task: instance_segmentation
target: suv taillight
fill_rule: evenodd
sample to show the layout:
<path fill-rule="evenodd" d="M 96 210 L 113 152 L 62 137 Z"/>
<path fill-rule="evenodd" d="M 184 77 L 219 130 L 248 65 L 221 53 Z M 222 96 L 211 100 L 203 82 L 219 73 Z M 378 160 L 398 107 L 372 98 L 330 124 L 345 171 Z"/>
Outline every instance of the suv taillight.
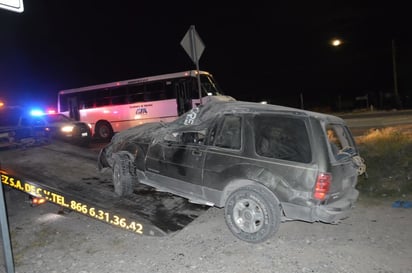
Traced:
<path fill-rule="evenodd" d="M 331 182 L 332 180 L 332 175 L 328 173 L 319 173 L 316 182 L 313 197 L 316 199 L 321 201 L 324 200 L 329 191 Z"/>

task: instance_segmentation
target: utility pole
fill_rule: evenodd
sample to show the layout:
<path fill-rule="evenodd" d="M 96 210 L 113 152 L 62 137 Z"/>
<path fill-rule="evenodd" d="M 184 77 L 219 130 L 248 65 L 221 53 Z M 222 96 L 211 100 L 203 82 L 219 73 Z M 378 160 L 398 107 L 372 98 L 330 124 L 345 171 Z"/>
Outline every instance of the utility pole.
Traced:
<path fill-rule="evenodd" d="M 396 40 L 392 39 L 392 57 L 393 69 L 394 87 L 394 92 L 396 107 L 401 107 L 401 102 L 399 96 L 398 90 L 397 73 L 396 53 L 395 41 Z"/>
<path fill-rule="evenodd" d="M 304 109 L 304 107 L 303 94 L 301 91 L 300 96 L 300 105 L 301 109 Z"/>

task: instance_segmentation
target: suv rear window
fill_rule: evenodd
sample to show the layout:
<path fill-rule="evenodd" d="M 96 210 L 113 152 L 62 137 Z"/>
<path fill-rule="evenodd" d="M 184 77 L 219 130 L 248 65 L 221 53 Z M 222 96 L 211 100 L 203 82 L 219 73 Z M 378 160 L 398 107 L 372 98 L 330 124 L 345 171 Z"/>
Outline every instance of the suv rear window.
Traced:
<path fill-rule="evenodd" d="M 285 116 L 267 115 L 259 115 L 255 117 L 254 125 L 255 143 L 255 149 L 257 154 L 264 157 L 286 160 L 305 163 L 309 163 L 312 158 L 308 134 L 304 120 Z"/>
<path fill-rule="evenodd" d="M 344 152 L 342 155 L 342 151 L 348 152 L 348 150 L 352 149 L 352 152 L 355 152 L 355 145 L 352 137 L 348 130 L 345 126 L 338 124 L 327 124 L 326 127 L 327 135 L 330 148 L 334 156 L 337 160 L 344 158 Z"/>

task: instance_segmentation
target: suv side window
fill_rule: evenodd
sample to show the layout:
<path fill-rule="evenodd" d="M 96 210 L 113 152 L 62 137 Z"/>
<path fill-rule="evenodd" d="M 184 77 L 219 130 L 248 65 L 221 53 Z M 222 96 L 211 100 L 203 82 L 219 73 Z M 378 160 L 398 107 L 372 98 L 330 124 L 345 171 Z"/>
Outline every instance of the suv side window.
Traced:
<path fill-rule="evenodd" d="M 292 117 L 269 115 L 257 115 L 254 120 L 255 148 L 258 155 L 270 158 L 280 159 L 294 161 L 304 163 L 309 163 L 312 157 L 311 152 L 309 139 L 305 123 L 302 119 L 292 118 Z"/>
<path fill-rule="evenodd" d="M 203 131 L 195 131 L 183 132 L 181 135 L 181 140 L 180 138 L 181 143 L 186 144 L 204 144 L 204 142 L 206 134 L 206 130 L 201 130 Z"/>
<path fill-rule="evenodd" d="M 219 132 L 215 140 L 215 146 L 224 148 L 235 149 L 239 150 L 241 147 L 241 118 L 238 116 L 228 115 L 225 116 L 223 121 Z"/>

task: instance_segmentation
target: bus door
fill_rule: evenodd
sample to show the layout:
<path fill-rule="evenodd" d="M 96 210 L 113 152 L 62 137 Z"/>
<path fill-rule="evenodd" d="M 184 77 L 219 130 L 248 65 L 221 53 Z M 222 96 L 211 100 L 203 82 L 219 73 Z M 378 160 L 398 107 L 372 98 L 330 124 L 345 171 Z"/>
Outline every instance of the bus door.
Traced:
<path fill-rule="evenodd" d="M 180 81 L 175 82 L 175 87 L 177 102 L 178 114 L 179 116 L 193 108 L 192 107 L 192 100 L 190 84 L 188 86 L 188 81 L 184 80 Z"/>
<path fill-rule="evenodd" d="M 79 108 L 78 101 L 76 96 L 75 96 L 68 98 L 69 110 L 69 116 L 75 120 L 78 121 L 80 120 L 80 113 Z"/>

